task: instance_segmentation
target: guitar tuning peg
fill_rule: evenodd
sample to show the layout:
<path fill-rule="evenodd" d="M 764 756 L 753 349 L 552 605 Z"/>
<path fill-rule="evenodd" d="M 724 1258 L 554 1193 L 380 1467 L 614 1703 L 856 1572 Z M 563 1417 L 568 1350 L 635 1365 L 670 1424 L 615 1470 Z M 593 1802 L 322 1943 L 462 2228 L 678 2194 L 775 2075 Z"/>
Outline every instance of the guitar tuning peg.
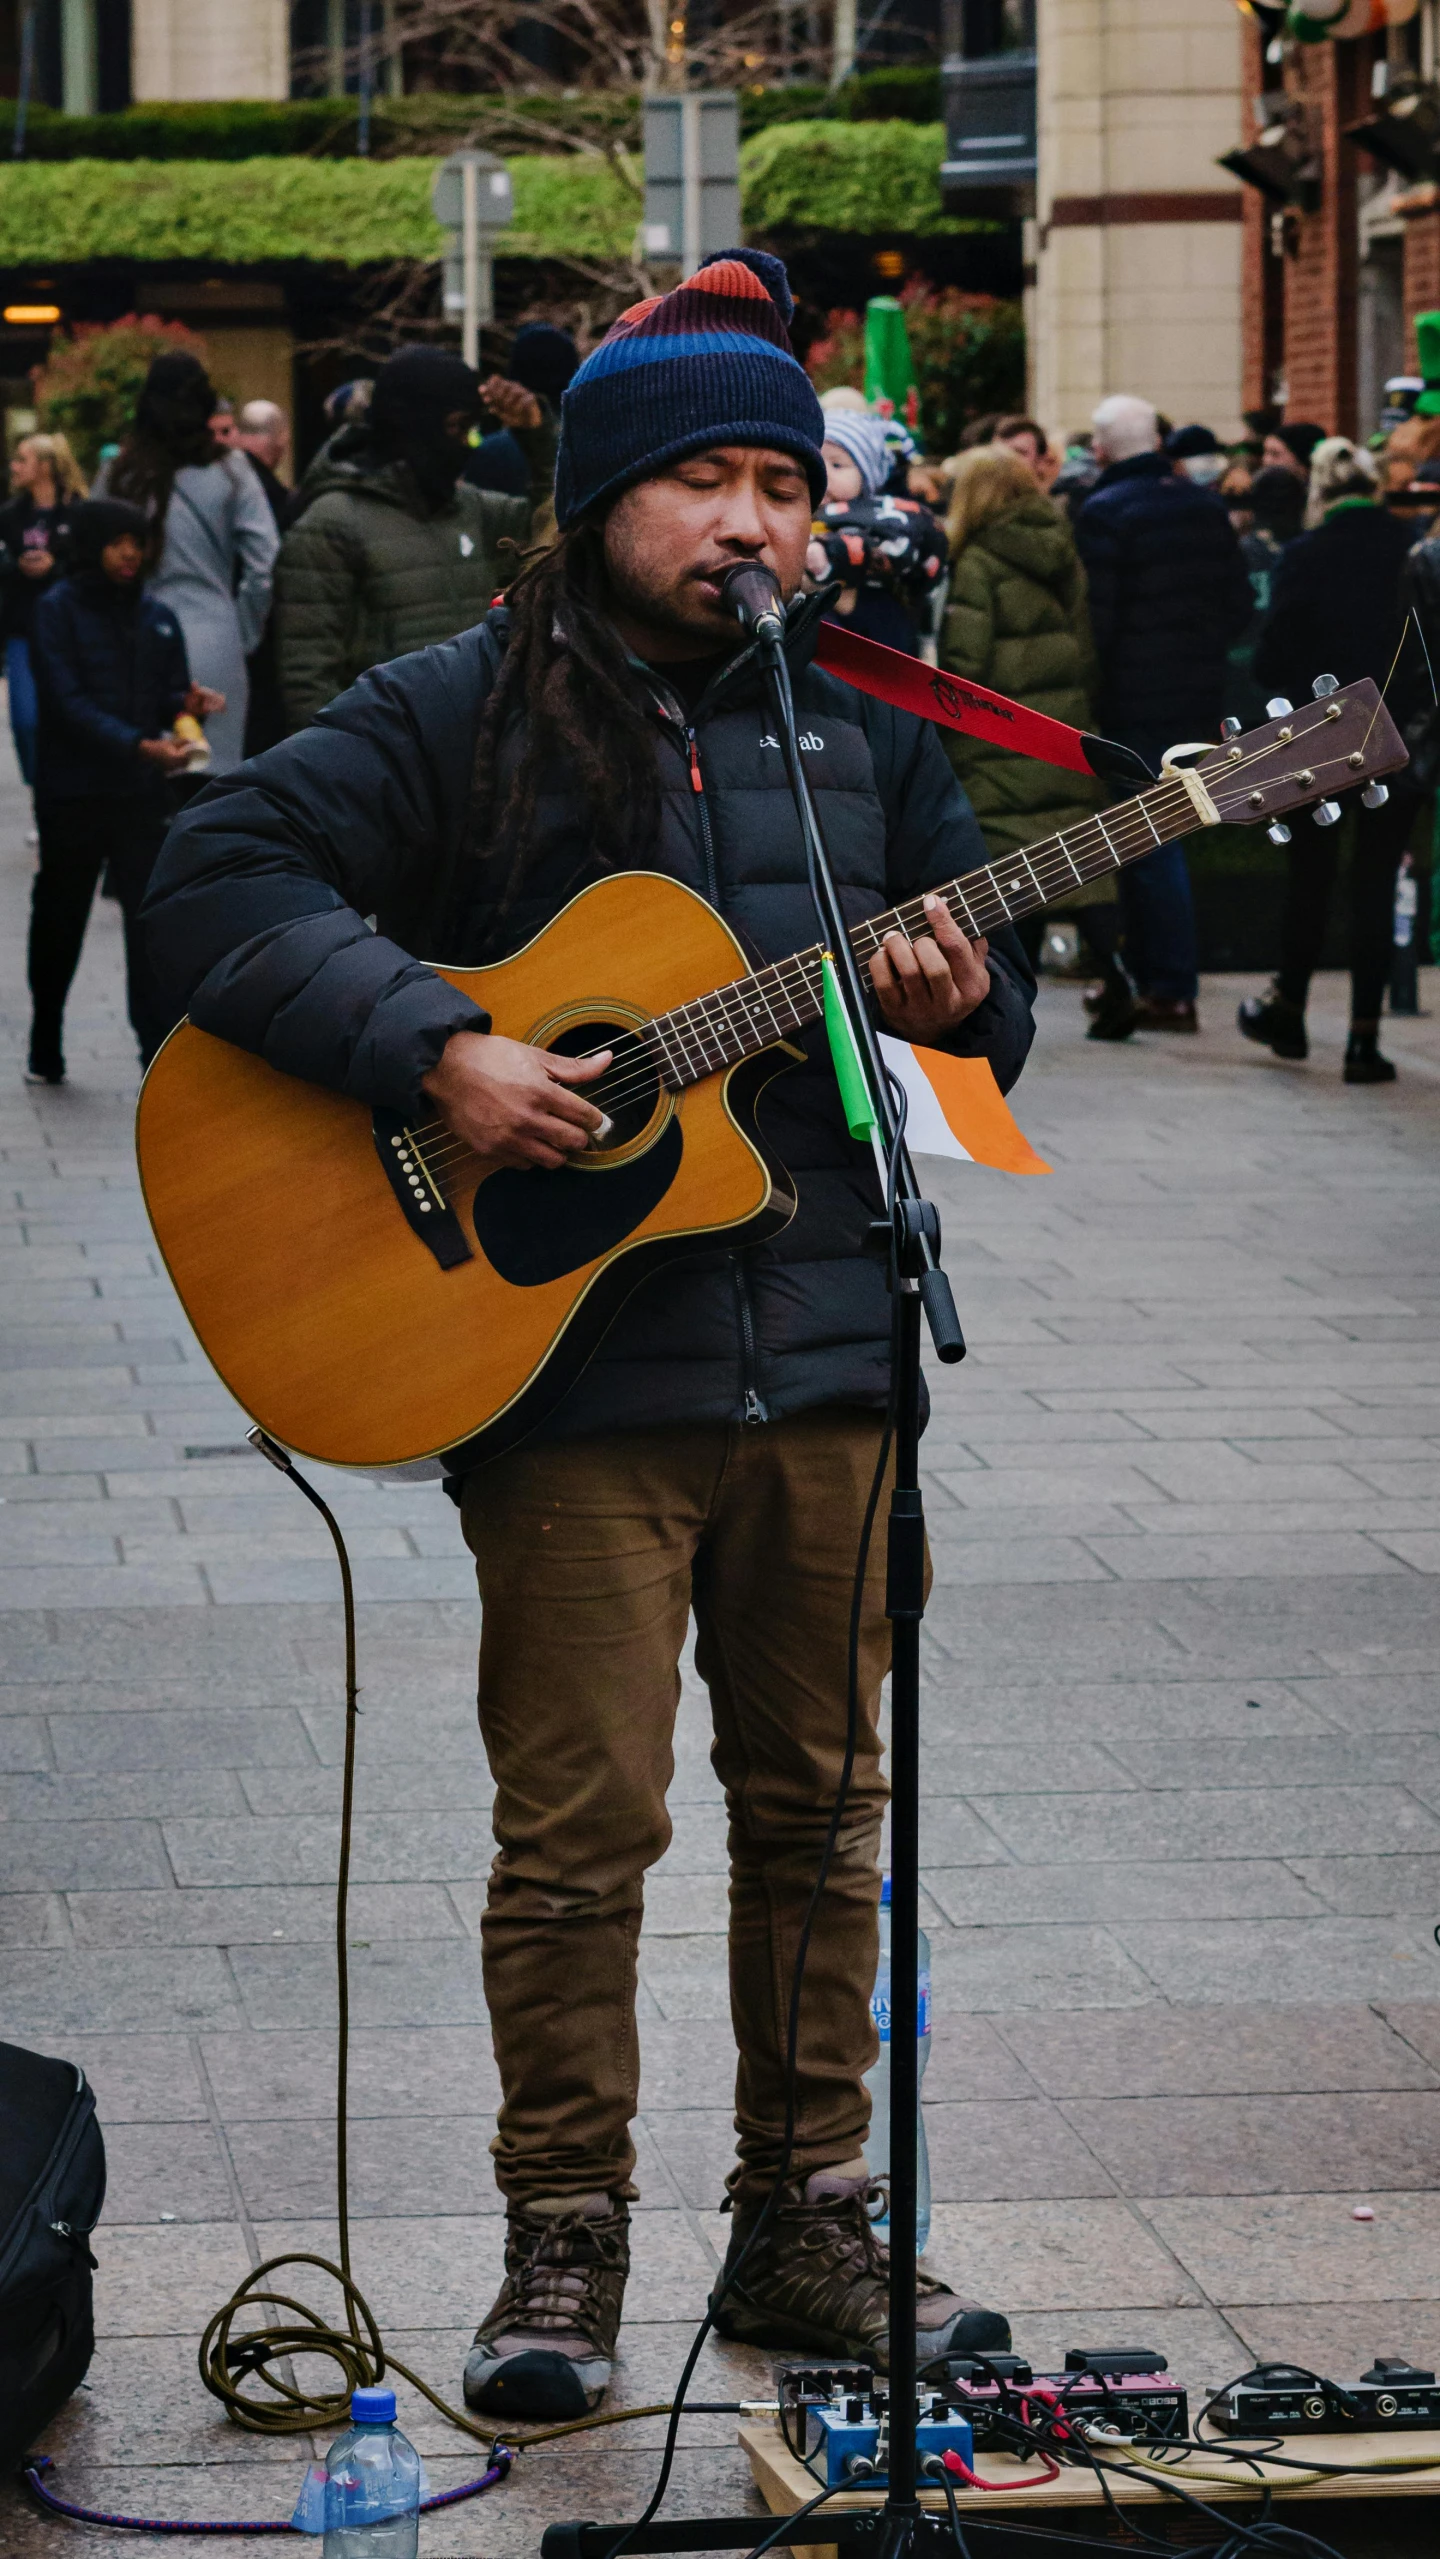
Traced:
<path fill-rule="evenodd" d="M 1372 810 L 1380 808 L 1387 803 L 1389 796 L 1388 786 L 1382 781 L 1376 780 L 1367 785 L 1361 795 L 1361 803 L 1367 809 Z"/>
<path fill-rule="evenodd" d="M 1240 719 L 1232 714 L 1221 720 L 1221 737 L 1225 740 L 1232 739 L 1240 734 L 1242 725 Z"/>
<path fill-rule="evenodd" d="M 1284 718 L 1292 712 L 1294 706 L 1289 699 L 1277 696 L 1266 702 L 1266 718 L 1273 719 Z"/>
<path fill-rule="evenodd" d="M 1291 842 L 1291 830 L 1278 819 L 1267 830 L 1268 840 L 1280 847 Z"/>
<path fill-rule="evenodd" d="M 1313 810 L 1313 822 L 1319 827 L 1330 827 L 1339 821 L 1342 813 L 1340 805 L 1336 800 L 1327 799 L 1320 802 Z"/>
<path fill-rule="evenodd" d="M 1332 673 L 1322 673 L 1315 678 L 1312 685 L 1312 694 L 1315 699 L 1325 699 L 1339 690 L 1339 679 Z"/>

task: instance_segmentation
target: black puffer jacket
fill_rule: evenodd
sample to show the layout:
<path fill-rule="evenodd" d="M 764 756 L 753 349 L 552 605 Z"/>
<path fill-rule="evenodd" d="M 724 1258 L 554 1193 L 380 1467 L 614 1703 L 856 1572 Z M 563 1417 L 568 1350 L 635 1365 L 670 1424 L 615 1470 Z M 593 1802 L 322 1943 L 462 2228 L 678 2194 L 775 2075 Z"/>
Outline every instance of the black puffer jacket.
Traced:
<path fill-rule="evenodd" d="M 1221 714 L 1228 650 L 1252 618 L 1253 596 L 1236 536 L 1221 500 L 1174 472 L 1168 459 L 1158 451 L 1108 465 L 1075 518 L 1075 538 L 1088 578 L 1090 621 L 1100 672 L 1097 724 L 1105 734 L 1164 734 L 1170 743 L 1212 734 Z"/>
<path fill-rule="evenodd" d="M 119 588 L 98 571 L 84 570 L 59 580 L 39 597 L 31 637 L 39 702 L 36 795 L 42 801 L 102 795 L 145 798 L 166 796 L 166 777 L 137 753 L 141 741 L 165 733 L 182 710 L 191 684 L 185 644 L 175 613 L 137 586 Z"/>
<path fill-rule="evenodd" d="M 374 1104 L 407 1108 L 452 1031 L 485 1028 L 487 1017 L 398 945 L 445 856 L 463 842 L 478 716 L 498 664 L 506 620 L 496 613 L 479 629 L 371 672 L 299 735 L 210 787 L 171 830 L 147 899 L 152 955 L 169 992 L 194 1022 L 289 1071 Z M 797 1180 L 798 1213 L 769 1245 L 702 1255 L 644 1284 L 623 1309 L 590 1366 L 545 1427 L 550 1436 L 673 1422 L 764 1420 L 823 1403 L 883 1403 L 888 1384 L 889 1306 L 882 1268 L 860 1249 L 877 1197 L 870 1154 L 848 1138 L 822 1033 L 809 1034 L 807 1065 L 777 1076 L 760 1106 L 765 1135 Z M 711 685 L 694 715 L 701 791 L 691 786 L 690 737 L 679 702 L 655 696 L 661 830 L 643 865 L 675 876 L 711 900 L 759 957 L 776 960 L 816 939 L 803 846 L 748 650 Z M 982 837 L 933 731 L 806 665 L 816 614 L 806 607 L 789 644 L 808 768 L 847 912 L 857 921 L 985 860 Z M 475 961 L 521 945 L 597 872 L 583 806 L 560 775 L 538 807 L 539 862 L 502 935 L 478 903 L 448 960 Z M 1009 933 L 991 947 L 991 994 L 950 1043 L 959 1054 L 988 1056 L 1002 1089 L 1014 1083 L 1031 1043 L 1033 978 Z"/>

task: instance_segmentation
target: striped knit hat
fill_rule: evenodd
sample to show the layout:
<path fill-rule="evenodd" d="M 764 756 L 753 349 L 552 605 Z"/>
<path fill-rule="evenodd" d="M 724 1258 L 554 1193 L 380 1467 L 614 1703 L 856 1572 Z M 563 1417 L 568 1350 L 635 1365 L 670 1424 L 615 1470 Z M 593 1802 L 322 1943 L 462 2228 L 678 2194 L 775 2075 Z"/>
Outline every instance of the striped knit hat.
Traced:
<path fill-rule="evenodd" d="M 814 389 L 791 351 L 786 328 L 794 307 L 782 261 L 761 251 L 734 250 L 708 262 L 675 290 L 628 308 L 577 372 L 564 395 L 555 492 L 556 519 L 561 529 L 688 453 L 728 444 L 771 447 L 794 454 L 805 466 L 814 504 L 824 493 L 826 474 L 820 448 L 826 427 Z"/>

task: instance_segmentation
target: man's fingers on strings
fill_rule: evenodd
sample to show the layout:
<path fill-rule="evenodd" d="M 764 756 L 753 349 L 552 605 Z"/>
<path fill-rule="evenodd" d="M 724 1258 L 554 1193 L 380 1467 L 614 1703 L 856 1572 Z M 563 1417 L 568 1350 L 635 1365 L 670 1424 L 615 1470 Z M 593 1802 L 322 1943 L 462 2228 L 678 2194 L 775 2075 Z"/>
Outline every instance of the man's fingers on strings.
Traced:
<path fill-rule="evenodd" d="M 876 965 L 885 967 L 888 973 L 883 981 L 877 981 L 885 992 L 894 991 L 904 994 L 919 987 L 922 973 L 916 946 L 900 933 L 892 932 L 886 936 L 876 957 Z"/>
<path fill-rule="evenodd" d="M 949 956 L 976 952 L 983 962 L 988 947 L 983 940 L 973 945 L 963 933 L 945 900 L 939 894 L 931 893 L 924 898 L 924 909 L 927 927 L 941 949 Z"/>
<path fill-rule="evenodd" d="M 613 1058 L 613 1051 L 605 1049 L 588 1056 L 571 1058 L 552 1051 L 539 1051 L 546 1073 L 558 1083 L 583 1083 L 592 1081 L 605 1072 Z"/>

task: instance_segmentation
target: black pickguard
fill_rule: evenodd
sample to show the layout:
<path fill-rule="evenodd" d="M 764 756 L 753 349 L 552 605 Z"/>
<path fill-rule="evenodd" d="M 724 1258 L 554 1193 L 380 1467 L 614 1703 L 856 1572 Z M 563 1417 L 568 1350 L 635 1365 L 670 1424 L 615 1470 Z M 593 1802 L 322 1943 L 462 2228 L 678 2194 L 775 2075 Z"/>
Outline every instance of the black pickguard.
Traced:
<path fill-rule="evenodd" d="M 489 1176 L 477 1189 L 472 1212 L 477 1241 L 489 1264 L 510 1286 L 540 1286 L 578 1269 L 620 1244 L 658 1205 L 676 1179 L 684 1145 L 678 1116 L 673 1115 L 652 1146 L 630 1161 L 610 1169 L 565 1166 L 552 1170 L 504 1169 Z"/>
<path fill-rule="evenodd" d="M 795 1213 L 796 1197 L 788 1172 L 755 1126 L 754 1107 L 764 1083 L 797 1059 L 794 1049 L 769 1050 L 731 1071 L 726 1088 L 732 1112 L 769 1170 L 773 1189 L 768 1204 L 744 1223 L 699 1237 L 647 1239 L 607 1264 L 587 1290 L 560 1342 L 513 1404 L 482 1431 L 445 1452 L 447 1471 L 454 1478 L 516 1446 L 563 1398 L 597 1342 L 633 1290 L 671 1263 L 723 1243 L 729 1250 L 759 1244 L 782 1229 Z M 572 1176 L 604 1192 L 614 1177 Z"/>

